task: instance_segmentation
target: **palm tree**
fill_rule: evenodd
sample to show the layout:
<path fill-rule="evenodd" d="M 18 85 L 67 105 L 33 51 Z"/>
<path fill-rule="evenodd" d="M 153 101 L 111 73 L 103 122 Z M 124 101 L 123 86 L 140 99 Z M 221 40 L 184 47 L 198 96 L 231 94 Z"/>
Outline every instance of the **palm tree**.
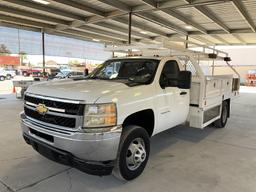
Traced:
<path fill-rule="evenodd" d="M 6 45 L 5 44 L 1 44 L 0 47 L 0 55 L 7 55 L 11 54 L 11 53 L 10 49 L 9 51 Z"/>

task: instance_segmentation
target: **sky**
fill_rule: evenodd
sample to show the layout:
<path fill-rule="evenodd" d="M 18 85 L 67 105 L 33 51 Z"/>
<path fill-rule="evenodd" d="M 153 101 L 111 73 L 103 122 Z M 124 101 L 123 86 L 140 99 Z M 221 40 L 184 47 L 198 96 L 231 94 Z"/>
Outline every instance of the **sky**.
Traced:
<path fill-rule="evenodd" d="M 104 44 L 96 42 L 92 42 L 58 36 L 46 34 L 45 37 L 45 54 L 48 56 L 58 56 L 72 58 L 79 58 L 93 60 L 105 60 L 111 57 L 112 53 L 104 51 Z M 16 54 L 20 51 L 27 53 L 29 55 L 42 55 L 41 33 L 37 32 L 16 29 L 14 28 L 0 27 L 0 44 L 5 44 L 12 54 Z"/>

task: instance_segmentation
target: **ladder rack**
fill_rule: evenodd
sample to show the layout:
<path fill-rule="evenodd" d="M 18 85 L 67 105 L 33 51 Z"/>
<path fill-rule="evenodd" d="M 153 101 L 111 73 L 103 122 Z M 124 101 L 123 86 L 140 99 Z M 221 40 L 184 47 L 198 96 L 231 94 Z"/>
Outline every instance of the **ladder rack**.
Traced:
<path fill-rule="evenodd" d="M 113 46 L 108 46 L 104 49 L 107 51 L 118 52 L 123 53 L 127 53 L 127 56 L 160 56 L 158 57 L 165 56 L 186 56 L 193 57 L 200 60 L 223 60 L 228 57 L 228 53 L 224 52 L 225 51 L 218 50 L 213 47 L 211 47 L 194 43 L 189 41 L 164 41 L 161 43 L 155 44 L 139 45 L 135 45 Z M 194 48 L 189 47 L 187 48 L 185 47 L 189 45 L 193 45 Z"/>
<path fill-rule="evenodd" d="M 229 62 L 231 59 L 227 53 L 223 51 L 219 50 L 214 47 L 210 47 L 205 45 L 198 44 L 187 40 L 180 40 L 176 41 L 173 40 L 169 41 L 164 41 L 160 43 L 154 44 L 146 44 L 148 45 L 140 44 L 133 45 L 113 46 L 108 46 L 104 49 L 107 51 L 126 53 L 126 56 L 135 56 L 154 57 L 158 57 L 175 56 L 185 60 L 189 59 L 193 59 L 198 64 L 202 61 L 209 61 L 209 60 L 213 62 L 212 69 L 212 75 L 214 75 L 214 61 L 216 60 L 225 61 L 227 65 L 237 76 L 240 80 L 240 75 Z"/>

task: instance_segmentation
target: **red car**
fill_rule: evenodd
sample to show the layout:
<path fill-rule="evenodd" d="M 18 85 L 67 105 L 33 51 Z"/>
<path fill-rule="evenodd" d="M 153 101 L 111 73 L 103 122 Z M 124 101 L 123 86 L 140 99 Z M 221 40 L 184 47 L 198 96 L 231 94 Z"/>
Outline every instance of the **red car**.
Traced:
<path fill-rule="evenodd" d="M 26 70 L 22 70 L 21 73 L 23 76 L 28 76 L 32 75 L 33 77 L 37 77 L 41 76 L 42 70 L 38 69 L 24 69 Z"/>

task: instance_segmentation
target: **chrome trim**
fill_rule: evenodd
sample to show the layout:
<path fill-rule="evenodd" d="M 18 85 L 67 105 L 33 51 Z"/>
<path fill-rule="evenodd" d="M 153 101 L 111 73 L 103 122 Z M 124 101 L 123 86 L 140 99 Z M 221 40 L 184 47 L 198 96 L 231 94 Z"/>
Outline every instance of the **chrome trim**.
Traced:
<path fill-rule="evenodd" d="M 67 130 L 66 128 L 64 129 L 56 129 L 56 127 L 60 127 L 62 126 L 57 126 L 36 120 L 27 116 L 26 116 L 24 112 L 22 112 L 20 113 L 21 121 L 27 126 L 33 128 L 38 128 L 47 130 L 62 134 L 69 135 L 73 134 L 74 133 L 78 133 L 90 135 L 101 135 L 107 133 L 121 133 L 122 131 L 122 125 L 118 125 L 107 128 L 109 129 L 109 131 L 103 132 L 88 132 L 87 133 L 86 128 L 72 129 Z"/>
<path fill-rule="evenodd" d="M 75 120 L 75 126 L 74 128 L 66 127 L 48 123 L 43 121 L 38 120 L 31 117 L 27 116 L 27 118 L 34 122 L 36 122 L 40 124 L 45 124 L 45 125 L 50 127 L 54 127 L 55 129 L 72 131 L 76 130 L 81 130 L 81 129 L 83 125 L 83 121 L 84 117 L 82 116 L 77 115 L 65 114 L 65 109 L 61 109 L 52 107 L 49 107 L 45 106 L 50 110 L 45 114 L 55 115 L 53 116 L 63 117 L 74 118 Z M 65 103 L 74 104 L 85 104 L 85 101 L 77 101 L 66 99 L 55 98 L 46 96 L 38 95 L 30 93 L 26 93 L 27 96 L 32 96 L 30 97 L 36 98 L 54 101 L 57 101 Z M 25 107 L 31 110 L 36 111 L 37 104 L 27 101 L 25 101 L 24 106 Z"/>
<path fill-rule="evenodd" d="M 65 113 L 65 109 L 62 109 L 50 107 L 46 106 L 50 111 L 54 111 L 58 112 Z"/>
<path fill-rule="evenodd" d="M 26 116 L 22 116 L 24 117 L 21 117 L 21 119 L 24 124 L 25 125 L 31 128 L 35 129 L 46 130 L 58 133 L 58 134 L 71 135 L 73 133 L 78 132 L 74 130 L 73 131 L 69 131 L 65 130 L 56 129 L 56 127 L 47 126 L 46 124 L 41 124 L 31 120 L 32 119 Z"/>
<path fill-rule="evenodd" d="M 25 100 L 25 104 L 27 104 L 27 105 L 36 107 L 37 105 L 37 104 L 26 101 Z"/>
<path fill-rule="evenodd" d="M 64 117 L 75 118 L 76 124 L 75 122 L 75 127 L 73 128 L 66 127 L 53 124 L 48 123 L 43 121 L 38 120 L 26 115 L 26 117 L 32 121 L 37 122 L 41 124 L 44 124 L 48 126 L 63 130 L 68 130 L 72 131 L 76 130 L 80 130 L 83 124 L 83 118 L 85 117 L 81 116 L 74 115 L 62 114 L 53 112 L 49 112 L 49 111 L 45 114 L 56 115 L 54 116 Z M 36 109 L 27 105 L 23 105 L 26 107 L 31 110 L 36 111 Z"/>
<path fill-rule="evenodd" d="M 32 124 L 42 128 L 52 130 L 50 131 L 61 132 L 69 132 L 69 134 L 72 132 L 77 132 L 77 130 L 64 127 L 62 129 L 60 128 L 61 126 L 56 125 L 47 123 L 40 121 L 39 121 L 28 116 L 26 116 L 27 121 L 28 121 Z"/>
<path fill-rule="evenodd" d="M 28 96 L 34 97 L 36 98 L 49 100 L 62 102 L 66 103 L 77 104 L 83 104 L 87 103 L 83 100 L 74 100 L 59 98 L 51 97 L 40 95 L 30 93 L 26 93 L 25 96 L 27 95 Z"/>
<path fill-rule="evenodd" d="M 58 112 L 65 113 L 65 109 L 57 108 L 50 107 L 46 106 L 50 111 L 54 111 Z M 25 101 L 25 104 L 31 106 L 36 107 L 39 105 L 31 102 Z"/>
<path fill-rule="evenodd" d="M 94 161 L 107 161 L 116 159 L 118 151 L 119 144 L 120 142 L 121 132 L 108 132 L 97 134 L 91 133 L 93 134 L 80 132 L 79 131 L 73 132 L 65 132 L 68 134 L 58 132 L 54 130 L 47 129 L 45 125 L 38 125 L 33 122 L 27 118 L 23 112 L 20 114 L 21 120 L 21 126 L 23 133 L 31 136 L 32 138 L 36 136 L 30 134 L 30 128 L 40 132 L 50 135 L 54 137 L 54 142 L 50 144 L 56 148 L 69 152 L 80 159 L 84 159 Z M 123 126 L 119 126 L 114 130 L 118 129 L 120 130 Z M 43 137 L 41 141 L 46 143 Z"/>
<path fill-rule="evenodd" d="M 66 114 L 58 113 L 49 111 L 47 112 L 46 113 L 46 114 L 55 115 L 55 116 L 64 117 L 68 117 L 73 118 L 80 117 L 77 115 Z M 36 108 L 26 105 L 24 106 L 34 111 L 36 111 Z M 83 117 L 82 115 L 81 117 Z"/>

